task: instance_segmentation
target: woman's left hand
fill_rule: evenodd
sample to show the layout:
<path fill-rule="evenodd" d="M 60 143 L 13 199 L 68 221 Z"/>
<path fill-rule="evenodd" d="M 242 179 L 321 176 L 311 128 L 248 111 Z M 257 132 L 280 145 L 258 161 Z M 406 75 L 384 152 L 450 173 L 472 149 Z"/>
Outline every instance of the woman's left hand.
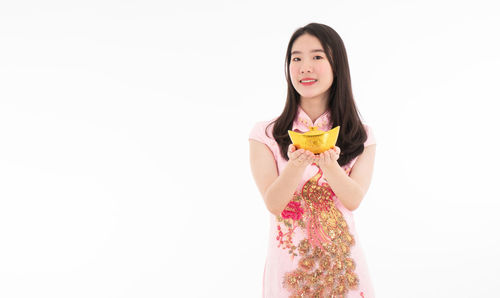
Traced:
<path fill-rule="evenodd" d="M 319 167 L 323 169 L 328 168 L 334 165 L 334 164 L 338 164 L 337 161 L 339 158 L 341 150 L 336 145 L 334 149 L 330 149 L 316 156 L 315 157 L 315 161 L 318 165 Z"/>

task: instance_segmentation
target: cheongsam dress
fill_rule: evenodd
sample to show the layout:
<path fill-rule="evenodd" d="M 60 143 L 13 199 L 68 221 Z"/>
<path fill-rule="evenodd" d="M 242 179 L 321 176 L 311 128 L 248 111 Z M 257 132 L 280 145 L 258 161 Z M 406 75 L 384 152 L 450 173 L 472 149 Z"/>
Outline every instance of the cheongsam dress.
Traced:
<path fill-rule="evenodd" d="M 302 178 L 291 200 L 280 215 L 276 216 L 270 213 L 270 228 L 268 242 L 267 256 L 264 267 L 263 280 L 263 298 L 300 297 L 349 297 L 371 298 L 375 296 L 365 257 L 356 232 L 353 214 L 350 210 L 346 209 L 327 183 L 320 168 L 312 163 L 305 170 Z M 279 147 L 272 135 L 273 125 L 269 126 L 266 135 L 265 129 L 273 120 L 257 122 L 250 132 L 249 139 L 254 139 L 268 146 L 274 156 L 279 174 L 289 162 L 281 156 Z M 299 107 L 293 126 L 294 131 L 307 132 L 311 126 L 316 126 L 320 129 L 326 131 L 330 129 L 330 116 L 328 110 L 313 123 L 308 115 Z M 364 146 L 375 145 L 375 139 L 371 127 L 363 123 L 368 136 Z M 342 167 L 348 176 L 358 157 Z"/>

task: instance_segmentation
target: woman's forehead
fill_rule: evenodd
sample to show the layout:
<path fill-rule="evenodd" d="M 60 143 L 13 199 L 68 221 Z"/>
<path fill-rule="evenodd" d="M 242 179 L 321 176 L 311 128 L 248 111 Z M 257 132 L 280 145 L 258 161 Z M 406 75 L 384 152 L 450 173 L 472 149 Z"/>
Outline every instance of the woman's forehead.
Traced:
<path fill-rule="evenodd" d="M 324 52 L 323 48 L 319 40 L 314 36 L 307 34 L 303 34 L 295 40 L 292 46 L 292 54 L 314 53 L 317 52 Z"/>

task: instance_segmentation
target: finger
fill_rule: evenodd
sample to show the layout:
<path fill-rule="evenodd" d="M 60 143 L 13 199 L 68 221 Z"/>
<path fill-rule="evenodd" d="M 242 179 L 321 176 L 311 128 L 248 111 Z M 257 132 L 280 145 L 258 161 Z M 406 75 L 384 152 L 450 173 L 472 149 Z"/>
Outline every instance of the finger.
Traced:
<path fill-rule="evenodd" d="M 336 160 L 338 158 L 339 154 L 336 152 L 332 152 L 331 158 L 333 159 L 331 160 Z"/>
<path fill-rule="evenodd" d="M 313 162 L 315 158 L 315 154 L 313 152 L 309 151 L 307 152 L 308 156 L 309 159 L 311 163 L 312 162 Z"/>
<path fill-rule="evenodd" d="M 324 161 L 325 163 L 329 162 L 331 158 L 330 159 L 331 154 L 331 151 L 329 150 L 325 152 L 324 157 Z"/>
<path fill-rule="evenodd" d="M 333 161 L 337 161 L 339 157 L 339 155 L 337 151 L 333 151 L 333 149 L 330 155 L 330 159 Z"/>
<path fill-rule="evenodd" d="M 291 145 L 291 149 L 292 149 L 290 153 L 293 154 L 297 155 L 298 154 L 304 151 L 304 149 L 297 149 L 295 146 Z"/>
<path fill-rule="evenodd" d="M 297 150 L 291 154 L 291 158 L 296 159 L 301 157 L 304 153 L 304 149 L 301 149 Z"/>
<path fill-rule="evenodd" d="M 300 162 L 305 162 L 303 161 L 307 160 L 307 155 L 305 154 L 300 154 L 302 155 L 298 156 L 297 160 Z"/>

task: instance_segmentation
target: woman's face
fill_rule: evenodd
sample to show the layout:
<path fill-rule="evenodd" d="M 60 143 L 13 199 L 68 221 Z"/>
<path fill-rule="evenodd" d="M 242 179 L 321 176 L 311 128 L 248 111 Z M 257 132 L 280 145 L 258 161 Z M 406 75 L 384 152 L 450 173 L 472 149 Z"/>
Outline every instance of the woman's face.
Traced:
<path fill-rule="evenodd" d="M 301 95 L 301 99 L 315 98 L 318 99 L 328 99 L 328 92 L 332 84 L 334 78 L 331 66 L 318 38 L 309 34 L 303 34 L 295 40 L 292 46 L 291 59 L 289 67 L 290 75 L 292 83 L 297 92 Z M 312 82 L 308 82 L 308 79 L 312 79 Z"/>

